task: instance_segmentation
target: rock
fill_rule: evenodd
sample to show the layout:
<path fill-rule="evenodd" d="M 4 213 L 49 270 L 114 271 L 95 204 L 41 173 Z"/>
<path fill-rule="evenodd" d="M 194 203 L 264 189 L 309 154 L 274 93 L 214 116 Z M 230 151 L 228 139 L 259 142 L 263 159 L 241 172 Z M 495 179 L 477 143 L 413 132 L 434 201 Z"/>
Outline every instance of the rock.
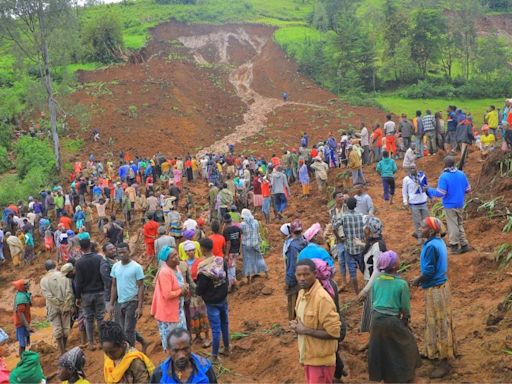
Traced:
<path fill-rule="evenodd" d="M 501 322 L 504 318 L 503 314 L 499 313 L 495 315 L 493 314 L 489 314 L 486 323 L 487 326 L 492 326 L 496 325 Z"/>
<path fill-rule="evenodd" d="M 245 333 L 246 332 L 252 332 L 254 331 L 262 325 L 257 321 L 247 320 L 243 323 Z"/>
<path fill-rule="evenodd" d="M 32 306 L 37 307 L 44 307 L 46 304 L 45 298 L 41 296 L 36 296 L 32 297 Z"/>
<path fill-rule="evenodd" d="M 499 328 L 496 326 L 488 326 L 484 329 L 488 332 L 490 332 L 495 333 L 499 331 Z"/>
<path fill-rule="evenodd" d="M 273 294 L 274 290 L 274 289 L 269 287 L 265 287 L 261 290 L 261 294 L 268 296 Z"/>

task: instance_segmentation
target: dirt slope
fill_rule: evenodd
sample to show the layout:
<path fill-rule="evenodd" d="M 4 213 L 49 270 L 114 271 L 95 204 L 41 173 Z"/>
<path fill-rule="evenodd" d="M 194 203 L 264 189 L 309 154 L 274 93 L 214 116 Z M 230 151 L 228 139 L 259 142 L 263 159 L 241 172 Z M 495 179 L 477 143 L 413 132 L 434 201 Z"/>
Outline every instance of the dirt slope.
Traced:
<path fill-rule="evenodd" d="M 366 108 L 354 108 L 332 100 L 334 96 L 297 73 L 297 68 L 270 39 L 272 30 L 268 27 L 239 25 L 217 26 L 169 24 L 153 29 L 153 39 L 142 55 L 147 61 L 80 75 L 85 88 L 74 96 L 75 100 L 95 107 L 94 123 L 102 127 L 103 141 L 112 136 L 113 143 L 105 142 L 98 146 L 88 145 L 83 157 L 91 150 L 102 159 L 106 152 L 115 153 L 120 150 L 150 155 L 159 150 L 168 155 L 194 153 L 201 147 L 225 148 L 227 134 L 235 134 L 228 139 L 240 141 L 236 148 L 242 152 L 268 155 L 297 145 L 301 132 L 307 130 L 313 142 L 325 138 L 329 131 L 357 127 L 361 120 L 372 122 L 382 118 L 382 112 Z M 511 277 L 497 269 L 492 259 L 493 247 L 509 240 L 495 221 L 478 217 L 468 221 L 466 228 L 475 251 L 461 256 L 450 256 L 450 269 L 456 330 L 461 354 L 454 371 L 445 381 L 512 382 L 510 358 L 502 352 L 512 348 L 510 311 L 498 324 L 486 325 L 489 316 L 510 290 Z M 267 226 L 272 248 L 267 260 L 270 271 L 270 280 L 256 279 L 252 286 L 244 286 L 229 298 L 231 332 L 243 332 L 249 335 L 233 343 L 233 357 L 223 360 L 222 382 L 303 382 L 303 373 L 299 365 L 296 341 L 287 330 L 286 299 L 283 292 L 283 264 L 278 223 Z M 364 170 L 370 182 L 369 191 L 377 207 L 377 215 L 384 220 L 386 243 L 413 265 L 405 275 L 409 279 L 418 273 L 418 250 L 412 237 L 412 224 L 409 214 L 398 204 L 391 206 L 382 204 L 380 180 L 372 169 Z M 351 373 L 346 381 L 359 382 L 367 380 L 365 353 L 357 350 L 368 338 L 357 331 L 361 308 L 358 304 L 348 305 L 355 297 L 351 292 L 341 295 L 342 304 L 346 304 L 349 330 L 344 347 L 344 357 Z M 315 222 L 327 224 L 328 217 L 324 203 L 316 199 L 305 202 L 301 200 L 298 186 L 294 186 L 287 218 L 301 217 L 307 226 Z M 140 332 L 154 342 L 148 353 L 155 363 L 163 359 L 156 324 L 149 314 L 151 292 L 147 292 L 144 318 L 137 324 Z M 51 341 L 49 328 L 45 328 L 34 335 L 38 349 L 44 351 L 43 359 L 46 372 L 54 371 L 57 355 Z M 4 269 L 1 273 L 0 310 L 2 324 L 8 324 L 13 291 L 6 284 L 14 277 Z M 420 344 L 423 337 L 423 299 L 420 290 L 412 290 L 412 326 Z M 102 382 L 102 353 L 98 351 L 88 354 L 87 374 L 92 382 Z M 420 160 L 419 164 L 427 173 L 432 185 L 441 171 L 441 159 L 436 156 Z M 33 279 L 35 297 L 39 294 L 37 284 L 42 273 L 40 264 L 25 268 L 22 275 Z M 466 169 L 475 184 L 481 169 L 476 154 L 472 154 Z M 131 231 L 131 242 L 137 244 L 136 253 L 142 255 L 139 228 Z M 192 185 L 198 203 L 204 202 L 205 185 Z M 36 299 L 35 319 L 40 321 L 45 315 L 41 300 Z M 421 381 L 425 381 L 430 366 L 426 363 L 417 373 Z M 290 102 L 284 103 L 279 99 L 283 89 L 290 93 Z M 337 170 L 330 175 L 330 184 L 337 184 L 336 175 L 344 170 Z M 137 113 L 129 113 L 129 105 L 137 105 Z M 78 337 L 75 330 L 70 341 L 77 343 Z M 149 145 L 142 139 L 150 137 Z M 398 180 L 405 176 L 400 170 Z M 76 129 L 75 135 L 85 135 Z M 14 353 L 9 361 L 15 363 Z"/>

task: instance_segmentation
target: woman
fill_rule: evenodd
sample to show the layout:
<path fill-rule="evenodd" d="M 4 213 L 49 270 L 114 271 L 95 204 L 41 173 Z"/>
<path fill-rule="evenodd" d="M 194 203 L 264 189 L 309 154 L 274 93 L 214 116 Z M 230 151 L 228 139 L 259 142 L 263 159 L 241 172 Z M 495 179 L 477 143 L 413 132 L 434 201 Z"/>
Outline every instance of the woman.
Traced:
<path fill-rule="evenodd" d="M 168 351 L 167 339 L 170 332 L 176 328 L 186 328 L 186 318 L 184 310 L 184 298 L 188 293 L 188 287 L 179 268 L 179 259 L 176 249 L 167 246 L 162 249 L 158 256 L 159 260 L 164 262 L 155 279 L 155 288 L 151 308 L 151 313 L 158 322 L 159 330 L 164 351 Z"/>
<path fill-rule="evenodd" d="M 180 269 L 182 264 L 186 264 L 191 279 L 190 284 L 189 319 L 188 317 L 189 332 L 195 340 L 204 341 L 203 346 L 204 348 L 208 348 L 211 344 L 209 341 L 209 326 L 206 307 L 202 298 L 197 295 L 196 290 L 196 284 L 199 264 L 203 260 L 197 256 L 196 258 L 197 248 L 199 248 L 199 243 L 190 241 L 184 241 L 184 250 L 187 256 L 187 261 L 180 263 Z M 201 335 L 203 331 L 205 335 L 204 340 Z"/>
<path fill-rule="evenodd" d="M 241 225 L 242 233 L 243 268 L 243 272 L 246 277 L 249 284 L 250 284 L 253 276 L 263 272 L 265 273 L 266 278 L 268 278 L 268 269 L 260 250 L 261 239 L 258 221 L 254 219 L 252 213 L 247 209 L 243 209 L 241 213 L 242 221 Z"/>
<path fill-rule="evenodd" d="M 130 346 L 123 331 L 122 327 L 118 323 L 111 321 L 104 321 L 100 327 L 100 338 L 105 356 L 104 357 L 104 380 L 106 384 L 112 384 L 121 383 L 125 384 L 148 383 L 154 369 L 154 365 L 151 361 L 145 354 Z"/>
<path fill-rule="evenodd" d="M 435 369 L 430 373 L 430 378 L 441 378 L 447 375 L 452 369 L 448 359 L 453 359 L 457 355 L 451 307 L 450 288 L 447 277 L 448 263 L 448 254 L 446 246 L 440 235 L 443 231 L 442 221 L 434 217 L 427 217 L 423 222 L 421 228 L 423 238 L 428 239 L 424 244 L 420 256 L 420 263 L 421 275 L 411 283 L 415 286 L 421 285 L 425 293 L 425 316 L 426 320 L 425 337 L 425 355 L 431 360 L 435 360 Z"/>
<path fill-rule="evenodd" d="M 34 245 L 34 241 L 32 233 L 28 230 L 25 230 L 23 234 L 24 238 L 24 259 L 25 263 L 29 264 L 34 260 L 35 256 Z"/>
<path fill-rule="evenodd" d="M 179 243 L 178 248 L 179 259 L 182 261 L 186 261 L 188 259 L 187 254 L 184 247 L 186 242 L 190 241 L 194 244 L 195 248 L 194 247 L 195 256 L 196 258 L 200 258 L 202 256 L 199 244 L 199 242 L 195 240 L 196 234 L 196 230 L 192 229 L 188 229 L 183 232 L 183 237 L 185 241 Z"/>
<path fill-rule="evenodd" d="M 59 380 L 61 380 L 63 384 L 89 384 L 89 381 L 85 379 L 84 367 L 86 361 L 84 352 L 78 347 L 74 347 L 74 348 L 65 353 L 59 358 L 58 365 L 58 374 Z"/>
<path fill-rule="evenodd" d="M 300 183 L 302 187 L 303 199 L 308 199 L 308 198 L 310 194 L 310 180 L 308 168 L 303 159 L 299 159 L 299 169 L 298 174 Z"/>
<path fill-rule="evenodd" d="M 308 242 L 307 246 L 302 249 L 298 256 L 297 261 L 307 258 L 311 259 L 314 258 L 320 259 L 324 261 L 332 268 L 334 268 L 334 260 L 326 249 L 321 246 L 324 242 L 322 230 L 320 223 L 315 223 L 309 228 L 304 232 L 304 239 Z"/>
<path fill-rule="evenodd" d="M 375 280 L 380 274 L 380 271 L 376 267 L 380 255 L 387 250 L 386 245 L 382 237 L 383 223 L 379 218 L 372 216 L 368 216 L 365 225 L 364 229 L 367 240 L 363 252 L 364 269 L 363 274 L 366 285 L 365 286 L 358 296 L 359 301 L 364 300 L 363 312 L 361 320 L 360 332 L 369 332 L 372 318 L 372 287 Z"/>
<path fill-rule="evenodd" d="M 263 203 L 263 198 L 261 186 L 261 176 L 257 174 L 254 178 L 252 185 L 253 189 L 253 206 L 254 208 L 261 207 Z"/>
<path fill-rule="evenodd" d="M 381 254 L 376 265 L 377 269 L 383 273 L 375 279 L 372 289 L 372 305 L 373 311 L 368 354 L 369 380 L 399 383 L 413 382 L 415 375 L 415 370 L 421 363 L 416 341 L 408 326 L 410 315 L 410 295 L 408 285 L 406 281 L 397 276 L 397 271 L 400 265 L 398 255 L 392 251 L 388 251 Z"/>
<path fill-rule="evenodd" d="M 85 215 L 80 205 L 77 205 L 75 209 L 75 213 L 73 217 L 73 221 L 74 219 L 76 229 L 79 230 L 84 226 L 85 226 Z"/>
<path fill-rule="evenodd" d="M 20 241 L 18 237 L 11 234 L 11 232 L 6 232 L 5 236 L 7 244 L 8 244 L 11 257 L 12 261 L 13 267 L 17 267 L 21 264 L 21 260 L 24 248 L 24 243 Z"/>

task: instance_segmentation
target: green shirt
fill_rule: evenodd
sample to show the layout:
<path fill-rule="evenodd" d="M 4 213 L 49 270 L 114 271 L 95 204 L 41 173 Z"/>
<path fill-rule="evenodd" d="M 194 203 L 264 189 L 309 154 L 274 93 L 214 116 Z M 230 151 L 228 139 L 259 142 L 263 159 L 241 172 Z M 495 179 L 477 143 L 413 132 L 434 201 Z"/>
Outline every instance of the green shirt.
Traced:
<path fill-rule="evenodd" d="M 375 281 L 372 288 L 372 305 L 373 309 L 384 314 L 397 315 L 401 312 L 405 313 L 408 317 L 410 314 L 410 294 L 407 282 L 399 277 L 383 273 Z"/>

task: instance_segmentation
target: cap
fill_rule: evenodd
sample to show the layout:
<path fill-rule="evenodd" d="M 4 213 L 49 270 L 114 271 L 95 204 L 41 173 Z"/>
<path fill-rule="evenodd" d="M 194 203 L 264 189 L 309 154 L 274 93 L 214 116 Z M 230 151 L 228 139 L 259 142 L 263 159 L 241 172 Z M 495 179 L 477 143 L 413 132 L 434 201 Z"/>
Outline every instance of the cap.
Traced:
<path fill-rule="evenodd" d="M 60 272 L 64 274 L 66 274 L 73 271 L 74 270 L 74 266 L 70 263 L 66 263 L 60 268 Z"/>

